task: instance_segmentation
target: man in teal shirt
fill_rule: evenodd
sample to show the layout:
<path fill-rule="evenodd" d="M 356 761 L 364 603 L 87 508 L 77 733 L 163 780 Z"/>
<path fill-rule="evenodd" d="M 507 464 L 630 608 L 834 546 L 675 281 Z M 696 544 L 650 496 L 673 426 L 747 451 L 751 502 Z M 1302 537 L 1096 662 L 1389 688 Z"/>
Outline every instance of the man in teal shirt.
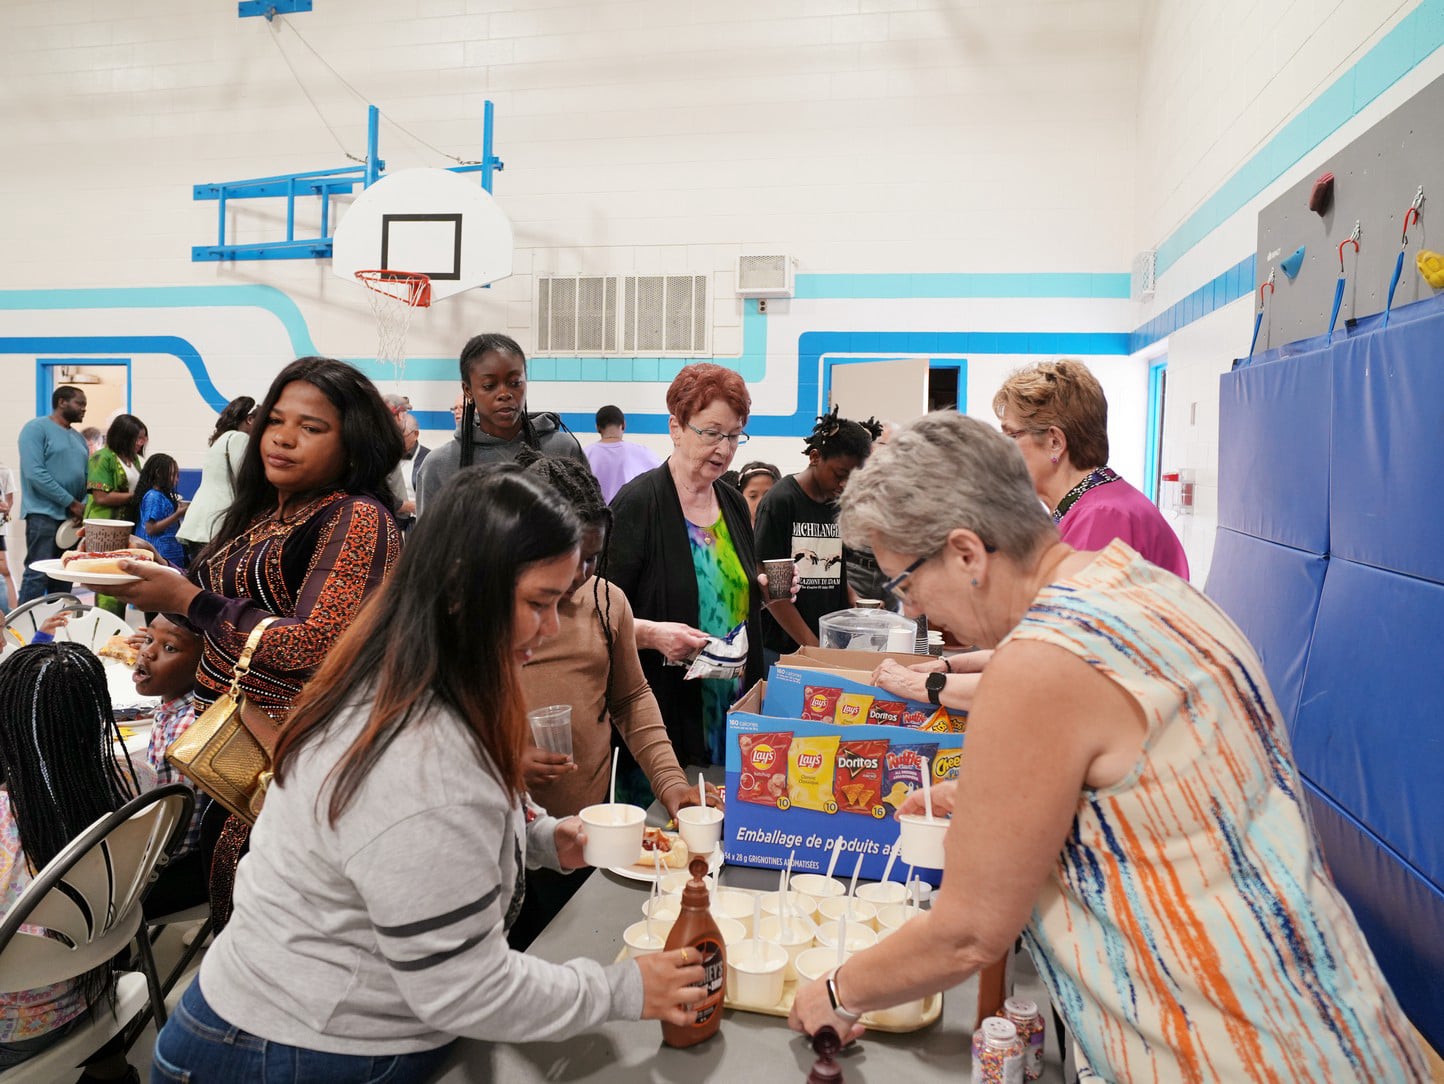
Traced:
<path fill-rule="evenodd" d="M 19 439 L 22 508 L 26 524 L 26 567 L 19 599 L 20 604 L 67 587 L 63 582 L 53 580 L 29 568 L 32 563 L 60 556 L 55 533 L 65 519 L 82 517 L 86 492 L 88 449 L 85 439 L 73 426 L 83 421 L 87 406 L 86 394 L 79 388 L 62 384 L 52 395 L 52 413 L 32 420 L 22 428 Z"/>

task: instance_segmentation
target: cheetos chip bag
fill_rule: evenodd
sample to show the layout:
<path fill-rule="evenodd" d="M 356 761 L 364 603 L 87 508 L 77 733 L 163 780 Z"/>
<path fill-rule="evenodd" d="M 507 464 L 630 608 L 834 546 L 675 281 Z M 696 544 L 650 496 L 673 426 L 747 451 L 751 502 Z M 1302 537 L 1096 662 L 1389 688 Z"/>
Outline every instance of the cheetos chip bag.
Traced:
<path fill-rule="evenodd" d="M 788 752 L 788 793 L 791 805 L 797 808 L 811 809 L 829 813 L 837 811 L 833 793 L 836 760 L 840 739 L 837 734 L 819 737 L 794 737 Z"/>

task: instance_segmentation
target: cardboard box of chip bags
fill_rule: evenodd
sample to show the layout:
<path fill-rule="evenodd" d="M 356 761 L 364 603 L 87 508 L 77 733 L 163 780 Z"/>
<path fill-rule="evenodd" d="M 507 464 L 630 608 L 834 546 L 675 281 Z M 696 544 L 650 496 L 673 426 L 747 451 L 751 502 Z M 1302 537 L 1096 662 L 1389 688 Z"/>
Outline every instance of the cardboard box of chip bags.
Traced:
<path fill-rule="evenodd" d="M 764 708 L 767 715 L 799 718 L 816 722 L 830 722 L 845 726 L 864 724 L 898 726 L 933 733 L 953 734 L 965 732 L 967 713 L 959 709 L 952 709 L 898 697 L 863 680 L 848 676 L 848 671 L 803 669 L 778 663 L 770 670 Z"/>
<path fill-rule="evenodd" d="M 933 784 L 955 777 L 961 759 L 963 736 L 959 733 L 930 733 L 897 726 L 860 724 L 848 727 L 774 712 L 769 682 L 759 682 L 728 711 L 726 777 L 728 799 L 724 844 L 725 860 L 732 864 L 778 869 L 795 853 L 794 872 L 826 872 L 834 847 L 842 848 L 833 876 L 850 877 L 858 855 L 862 855 L 861 878 L 880 880 L 899 833 L 893 815 L 908 793 L 920 786 L 924 770 Z M 937 885 L 941 872 L 918 870 L 917 875 Z M 891 878 L 902 882 L 907 872 L 898 863 Z"/>

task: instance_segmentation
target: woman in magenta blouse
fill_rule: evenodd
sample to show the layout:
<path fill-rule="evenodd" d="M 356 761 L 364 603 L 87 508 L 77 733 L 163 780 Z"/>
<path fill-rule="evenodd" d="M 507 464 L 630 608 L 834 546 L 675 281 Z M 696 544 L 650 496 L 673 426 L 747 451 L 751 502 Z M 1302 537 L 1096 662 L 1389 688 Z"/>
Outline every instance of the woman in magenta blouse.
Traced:
<path fill-rule="evenodd" d="M 1187 580 L 1189 574 L 1186 556 L 1177 536 L 1152 501 L 1108 467 L 1107 401 L 1097 379 L 1079 360 L 1061 359 L 1028 366 L 1012 374 L 995 395 L 993 405 L 1004 433 L 1015 441 L 1023 456 L 1037 492 L 1052 513 L 1064 542 L 1078 550 L 1099 550 L 1119 538 L 1152 563 Z"/>

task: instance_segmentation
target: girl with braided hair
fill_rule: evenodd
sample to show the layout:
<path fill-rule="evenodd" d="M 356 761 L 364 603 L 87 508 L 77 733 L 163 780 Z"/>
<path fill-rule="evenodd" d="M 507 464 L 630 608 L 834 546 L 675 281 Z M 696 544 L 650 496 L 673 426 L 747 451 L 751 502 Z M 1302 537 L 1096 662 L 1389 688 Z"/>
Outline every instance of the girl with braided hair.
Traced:
<path fill-rule="evenodd" d="M 803 446 L 810 466 L 780 481 L 763 497 L 757 511 L 755 532 L 758 560 L 792 559 L 800 586 L 795 602 L 774 602 L 763 621 L 765 650 L 778 655 L 795 651 L 800 646 L 817 646 L 819 618 L 850 605 L 845 559 L 837 524 L 838 502 L 853 471 L 866 461 L 883 426 L 873 418 L 861 422 L 840 418 L 836 407 L 820 418 Z"/>
<path fill-rule="evenodd" d="M 619 739 L 644 772 L 653 792 L 674 818 L 679 807 L 697 804 L 697 795 L 678 762 L 653 693 L 643 673 L 637 651 L 632 610 L 624 593 L 605 579 L 607 547 L 613 516 L 586 461 L 543 457 L 526 448 L 516 459 L 558 491 L 581 520 L 580 561 L 568 595 L 558 604 L 559 633 L 538 647 L 521 675 L 528 708 L 564 703 L 572 706 L 573 759 L 529 747 L 524 757 L 524 776 L 530 796 L 554 816 L 571 816 L 587 805 L 606 802 L 612 745 Z M 540 870 L 529 872 L 527 892 L 521 915 L 508 936 L 513 947 L 523 950 L 580 887 L 589 870 L 562 875 Z"/>
<path fill-rule="evenodd" d="M 524 447 L 548 456 L 587 461 L 578 440 L 563 427 L 560 417 L 552 412 L 529 413 L 526 408 L 527 375 L 525 354 L 515 340 L 503 334 L 487 333 L 472 337 L 461 351 L 459 362 L 463 403 L 460 420 L 452 442 L 429 453 L 416 483 L 417 515 L 423 514 L 426 501 L 434 497 L 457 470 L 467 466 L 513 461 Z"/>
<path fill-rule="evenodd" d="M 61 640 L 16 649 L 0 666 L 0 918 L 12 908 L 35 875 L 63 849 L 101 817 L 119 809 L 140 786 L 133 769 L 123 773 L 112 750 L 121 737 L 113 718 L 106 678 L 100 660 L 83 646 Z M 108 963 L 79 978 L 40 988 L 0 994 L 0 1071 L 16 1065 L 54 1044 L 83 1022 L 87 1010 L 101 1004 L 112 992 L 113 970 Z M 106 1048 L 81 1080 L 136 1079 L 121 1055 Z"/>

